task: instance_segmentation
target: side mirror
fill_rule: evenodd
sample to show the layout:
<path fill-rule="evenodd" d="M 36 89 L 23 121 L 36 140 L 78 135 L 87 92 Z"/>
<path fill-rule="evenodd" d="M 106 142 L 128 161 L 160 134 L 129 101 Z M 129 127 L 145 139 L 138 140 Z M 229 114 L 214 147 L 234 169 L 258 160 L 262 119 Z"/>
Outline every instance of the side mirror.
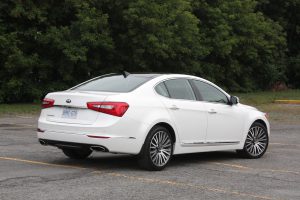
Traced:
<path fill-rule="evenodd" d="M 230 104 L 233 105 L 240 103 L 239 102 L 239 98 L 235 96 L 230 96 Z"/>

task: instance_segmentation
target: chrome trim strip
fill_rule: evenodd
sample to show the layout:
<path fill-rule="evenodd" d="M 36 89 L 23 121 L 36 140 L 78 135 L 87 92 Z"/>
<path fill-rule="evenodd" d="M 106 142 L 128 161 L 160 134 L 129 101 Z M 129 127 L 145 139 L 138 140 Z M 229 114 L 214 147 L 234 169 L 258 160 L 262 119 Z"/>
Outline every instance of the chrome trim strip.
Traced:
<path fill-rule="evenodd" d="M 71 108 L 72 110 L 72 108 L 81 109 L 87 109 L 87 107 L 80 106 L 68 105 L 55 105 L 55 103 L 53 107 L 67 108 Z"/>
<path fill-rule="evenodd" d="M 241 142 L 239 141 L 229 141 L 227 142 L 197 142 L 185 143 L 181 143 L 182 146 L 213 146 L 228 145 L 233 145 L 238 144 Z"/>
<path fill-rule="evenodd" d="M 71 134 L 83 136 L 87 136 L 87 133 L 70 132 L 65 132 L 67 131 L 61 132 L 63 131 L 58 131 L 48 130 L 50 131 L 44 130 L 45 133 L 49 133 L 52 134 L 50 133 L 61 134 Z M 109 137 L 111 139 L 117 138 L 126 139 L 136 139 L 136 137 L 130 136 L 120 136 L 106 135 L 102 135 L 100 136 Z M 95 136 L 97 136 L 96 134 Z"/>
<path fill-rule="evenodd" d="M 112 136 L 102 135 L 99 137 L 107 137 L 107 139 L 114 139 L 118 138 L 125 139 L 137 139 L 135 137 L 127 136 Z M 85 135 L 89 137 L 89 136 L 93 136 L 97 137 L 99 135 Z M 97 138 L 100 139 L 102 138 Z"/>

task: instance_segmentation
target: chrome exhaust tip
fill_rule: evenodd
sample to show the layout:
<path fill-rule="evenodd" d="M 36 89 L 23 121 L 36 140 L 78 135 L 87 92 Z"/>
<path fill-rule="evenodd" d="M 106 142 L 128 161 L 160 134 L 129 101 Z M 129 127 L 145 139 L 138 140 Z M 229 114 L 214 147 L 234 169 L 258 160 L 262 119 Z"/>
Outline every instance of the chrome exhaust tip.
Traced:
<path fill-rule="evenodd" d="M 48 145 L 47 144 L 44 140 L 39 140 L 40 144 L 44 146 Z"/>
<path fill-rule="evenodd" d="M 102 146 L 92 146 L 91 145 L 90 150 L 95 151 L 104 152 L 108 151 Z"/>

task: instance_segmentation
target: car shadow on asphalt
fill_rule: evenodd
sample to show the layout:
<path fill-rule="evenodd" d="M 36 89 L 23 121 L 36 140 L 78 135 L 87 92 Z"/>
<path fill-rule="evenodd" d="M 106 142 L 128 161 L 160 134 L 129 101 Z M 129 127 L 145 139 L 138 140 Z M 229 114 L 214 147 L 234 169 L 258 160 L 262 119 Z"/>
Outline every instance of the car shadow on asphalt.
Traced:
<path fill-rule="evenodd" d="M 141 170 L 138 165 L 138 160 L 137 156 L 106 153 L 93 153 L 88 159 L 80 160 L 74 160 L 66 158 L 58 159 L 60 160 L 55 160 L 55 164 L 73 165 L 93 170 L 109 171 L 122 170 Z M 224 162 L 241 158 L 233 151 L 222 151 L 218 152 L 211 152 L 199 153 L 176 155 L 174 155 L 167 168 L 175 168 L 179 166 L 195 165 L 199 164 L 203 164 L 211 162 Z"/>

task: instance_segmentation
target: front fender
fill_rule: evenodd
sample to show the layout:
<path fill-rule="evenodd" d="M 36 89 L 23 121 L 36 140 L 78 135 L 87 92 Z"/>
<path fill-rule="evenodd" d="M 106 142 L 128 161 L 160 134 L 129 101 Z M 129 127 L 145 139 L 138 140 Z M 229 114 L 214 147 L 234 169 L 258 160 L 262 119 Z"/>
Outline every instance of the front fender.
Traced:
<path fill-rule="evenodd" d="M 259 112 L 259 114 L 251 115 L 249 116 L 249 120 L 246 121 L 249 123 L 246 123 L 244 129 L 243 134 L 242 141 L 239 146 L 241 150 L 242 148 L 243 150 L 244 146 L 248 132 L 253 123 L 257 121 L 263 121 L 265 124 L 267 129 L 268 135 L 269 138 L 270 136 L 270 125 L 268 120 L 265 115 L 265 113 Z"/>

